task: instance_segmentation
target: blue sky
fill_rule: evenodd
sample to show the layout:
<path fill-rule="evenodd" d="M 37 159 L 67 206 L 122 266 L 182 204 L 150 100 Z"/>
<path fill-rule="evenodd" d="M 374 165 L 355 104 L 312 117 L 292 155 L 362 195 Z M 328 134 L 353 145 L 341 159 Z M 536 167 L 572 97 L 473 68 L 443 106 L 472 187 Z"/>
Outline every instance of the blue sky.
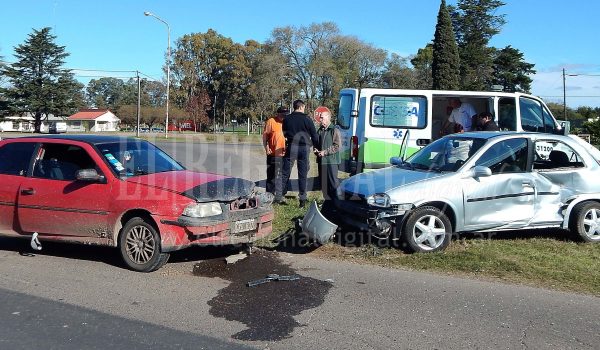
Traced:
<path fill-rule="evenodd" d="M 334 21 L 343 34 L 353 35 L 380 48 L 406 56 L 415 53 L 433 38 L 440 0 L 413 0 L 345 1 L 333 0 L 275 1 L 195 0 L 148 1 L 119 0 L 90 1 L 58 0 L 1 0 L 0 22 L 0 55 L 12 62 L 13 47 L 24 42 L 31 30 L 48 26 L 53 28 L 59 45 L 64 45 L 70 54 L 65 66 L 75 68 L 120 71 L 138 70 L 152 77 L 160 78 L 167 42 L 166 26 L 155 19 L 142 15 L 149 10 L 171 24 L 171 45 L 182 35 L 213 29 L 237 42 L 253 39 L 263 43 L 269 36 L 273 28 L 290 25 L 301 26 L 315 22 Z M 549 101 L 562 102 L 562 68 L 574 76 L 567 76 L 567 104 L 572 107 L 583 105 L 600 107 L 600 48 L 598 41 L 597 19 L 600 9 L 599 2 L 588 0 L 555 1 L 523 0 L 504 0 L 507 4 L 498 11 L 506 15 L 507 23 L 490 44 L 499 48 L 509 45 L 524 52 L 526 61 L 534 63 L 537 73 L 534 77 L 533 92 Z M 83 72 L 77 71 L 78 78 L 85 83 L 91 78 L 84 76 L 97 74 L 125 76 L 130 74 Z M 455 0 L 448 0 L 447 4 L 456 4 Z"/>

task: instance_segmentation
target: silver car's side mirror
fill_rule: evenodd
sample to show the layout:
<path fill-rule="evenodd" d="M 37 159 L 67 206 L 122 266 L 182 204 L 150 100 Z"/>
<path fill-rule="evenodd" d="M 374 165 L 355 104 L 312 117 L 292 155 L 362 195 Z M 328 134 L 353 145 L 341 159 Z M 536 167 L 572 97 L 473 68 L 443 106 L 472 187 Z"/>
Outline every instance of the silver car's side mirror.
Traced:
<path fill-rule="evenodd" d="M 476 166 L 471 169 L 470 170 L 470 177 L 476 178 L 483 177 L 487 177 L 492 175 L 491 169 L 488 167 L 480 166 Z"/>
<path fill-rule="evenodd" d="M 403 159 L 400 157 L 391 157 L 390 160 L 390 164 L 393 165 L 401 165 L 403 163 Z"/>

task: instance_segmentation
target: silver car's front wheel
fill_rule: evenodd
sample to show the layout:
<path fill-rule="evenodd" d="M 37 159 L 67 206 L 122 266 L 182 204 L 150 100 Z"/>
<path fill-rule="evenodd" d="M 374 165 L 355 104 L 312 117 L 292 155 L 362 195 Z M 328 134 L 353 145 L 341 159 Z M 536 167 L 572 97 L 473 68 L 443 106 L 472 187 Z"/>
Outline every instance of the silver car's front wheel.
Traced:
<path fill-rule="evenodd" d="M 441 211 L 434 207 L 422 207 L 414 210 L 407 219 L 401 237 L 409 248 L 415 252 L 430 252 L 442 250 L 446 248 L 450 242 L 452 229 L 450 219 Z"/>
<path fill-rule="evenodd" d="M 150 272 L 156 270 L 166 263 L 169 257 L 169 253 L 162 253 L 160 246 L 160 237 L 156 228 L 144 218 L 134 217 L 126 223 L 121 232 L 119 239 L 119 249 L 122 257 L 127 266 L 136 271 L 145 272 Z"/>
<path fill-rule="evenodd" d="M 571 221 L 570 228 L 573 233 L 578 235 L 584 242 L 600 242 L 600 203 L 594 202 L 585 202 L 577 205 L 574 208 L 571 215 Z"/>

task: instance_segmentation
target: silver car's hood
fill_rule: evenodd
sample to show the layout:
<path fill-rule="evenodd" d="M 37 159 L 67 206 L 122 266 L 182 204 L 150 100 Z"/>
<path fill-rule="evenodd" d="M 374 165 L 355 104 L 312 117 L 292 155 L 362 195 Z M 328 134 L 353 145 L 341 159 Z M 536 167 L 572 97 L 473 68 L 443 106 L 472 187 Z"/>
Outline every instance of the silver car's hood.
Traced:
<path fill-rule="evenodd" d="M 364 197 L 374 194 L 388 192 L 393 189 L 402 186 L 411 184 L 425 180 L 447 175 L 449 173 L 442 173 L 430 171 L 418 171 L 394 166 L 386 168 L 359 174 L 352 177 L 342 182 L 341 186 L 346 193 L 352 193 Z"/>

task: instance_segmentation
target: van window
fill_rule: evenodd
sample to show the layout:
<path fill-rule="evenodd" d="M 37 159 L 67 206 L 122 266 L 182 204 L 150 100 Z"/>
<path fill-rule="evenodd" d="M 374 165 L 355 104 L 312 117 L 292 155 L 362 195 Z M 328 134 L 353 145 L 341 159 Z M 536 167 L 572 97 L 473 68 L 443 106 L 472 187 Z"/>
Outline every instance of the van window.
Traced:
<path fill-rule="evenodd" d="M 340 97 L 339 110 L 338 114 L 337 123 L 341 128 L 347 129 L 350 127 L 351 115 L 353 103 L 353 96 L 348 94 L 342 94 Z"/>
<path fill-rule="evenodd" d="M 517 120 L 516 111 L 516 107 L 515 98 L 504 97 L 499 100 L 499 107 L 497 122 L 498 120 L 498 126 L 500 130 L 507 131 L 516 131 Z"/>
<path fill-rule="evenodd" d="M 371 102 L 371 125 L 377 127 L 415 128 L 424 128 L 427 124 L 427 99 L 423 96 L 373 96 Z"/>
<path fill-rule="evenodd" d="M 550 118 L 549 114 L 544 112 L 542 106 L 540 102 L 524 97 L 520 97 L 521 125 L 524 131 L 541 132 L 545 132 L 546 124 L 544 120 L 546 118 Z M 549 130 L 550 132 L 553 130 Z"/>
<path fill-rule="evenodd" d="M 554 134 L 558 133 L 557 127 L 555 121 L 554 123 L 554 119 L 548 110 L 543 106 L 542 105 L 542 110 L 544 119 L 545 127 L 545 132 L 550 133 L 554 133 Z"/>

